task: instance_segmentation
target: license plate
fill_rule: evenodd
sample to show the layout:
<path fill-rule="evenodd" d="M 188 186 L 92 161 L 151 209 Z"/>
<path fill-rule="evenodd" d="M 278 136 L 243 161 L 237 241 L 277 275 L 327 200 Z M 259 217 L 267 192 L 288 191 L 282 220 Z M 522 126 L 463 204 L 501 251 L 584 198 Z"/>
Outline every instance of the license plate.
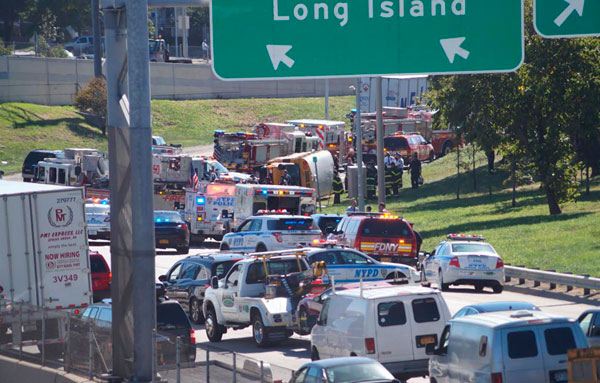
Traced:
<path fill-rule="evenodd" d="M 568 374 L 566 370 L 561 370 L 563 371 L 558 371 L 554 372 L 554 380 L 552 381 L 559 383 L 567 383 L 568 381 Z"/>
<path fill-rule="evenodd" d="M 97 230 L 89 230 L 88 228 L 88 235 L 97 235 Z"/>
<path fill-rule="evenodd" d="M 492 275 L 495 273 L 491 272 L 484 272 L 485 275 Z"/>
<path fill-rule="evenodd" d="M 381 257 L 380 260 L 381 258 L 381 262 L 391 262 L 392 260 L 392 258 L 390 257 Z"/>
<path fill-rule="evenodd" d="M 168 244 L 169 242 L 169 240 L 167 239 L 161 239 L 160 241 L 159 239 L 159 244 Z"/>

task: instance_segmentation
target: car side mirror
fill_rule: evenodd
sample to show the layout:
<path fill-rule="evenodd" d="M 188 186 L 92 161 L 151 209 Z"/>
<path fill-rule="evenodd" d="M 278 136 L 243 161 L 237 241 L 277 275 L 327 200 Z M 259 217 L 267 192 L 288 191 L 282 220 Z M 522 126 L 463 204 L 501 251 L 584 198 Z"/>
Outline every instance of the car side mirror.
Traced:
<path fill-rule="evenodd" d="M 435 350 L 436 344 L 434 343 L 427 343 L 425 347 L 425 351 L 427 355 L 435 355 L 436 353 L 436 348 Z"/>
<path fill-rule="evenodd" d="M 322 299 L 321 296 L 317 296 L 313 298 L 313 301 L 317 303 L 320 303 Z"/>
<path fill-rule="evenodd" d="M 158 278 L 159 281 L 163 282 L 167 282 L 167 279 L 165 275 L 160 275 Z"/>
<path fill-rule="evenodd" d="M 211 279 L 211 287 L 214 289 L 218 289 L 219 285 L 218 287 L 218 278 L 217 276 L 213 276 Z"/>

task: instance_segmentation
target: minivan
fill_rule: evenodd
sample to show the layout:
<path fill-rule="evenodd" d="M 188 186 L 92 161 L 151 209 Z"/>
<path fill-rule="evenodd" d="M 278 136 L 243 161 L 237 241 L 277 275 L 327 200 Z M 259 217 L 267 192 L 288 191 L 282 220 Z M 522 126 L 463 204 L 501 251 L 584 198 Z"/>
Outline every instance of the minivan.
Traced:
<path fill-rule="evenodd" d="M 417 238 L 411 224 L 401 217 L 378 213 L 352 213 L 348 212 L 341 220 L 329 238 L 336 240 L 338 244 L 350 247 L 367 254 L 377 260 L 384 262 L 402 263 L 412 266 L 417 266 L 418 260 L 418 247 Z"/>
<path fill-rule="evenodd" d="M 311 359 L 315 360 L 336 357 L 363 356 L 378 360 L 399 380 L 428 375 L 428 358 L 425 351 L 427 343 L 436 343 L 450 317 L 450 313 L 440 291 L 415 285 L 403 286 L 376 286 L 350 289 L 333 293 L 324 303 L 318 321 L 311 333 Z"/>
<path fill-rule="evenodd" d="M 537 311 L 524 310 L 487 313 L 465 316 L 451 320 L 445 328 L 437 348 L 432 343 L 427 346 L 427 352 L 431 357 L 429 364 L 429 372 L 431 383 L 445 383 L 474 382 L 509 383 L 535 382 L 540 383 L 568 383 L 567 362 L 567 349 L 588 348 L 588 343 L 578 323 L 574 320 Z"/>

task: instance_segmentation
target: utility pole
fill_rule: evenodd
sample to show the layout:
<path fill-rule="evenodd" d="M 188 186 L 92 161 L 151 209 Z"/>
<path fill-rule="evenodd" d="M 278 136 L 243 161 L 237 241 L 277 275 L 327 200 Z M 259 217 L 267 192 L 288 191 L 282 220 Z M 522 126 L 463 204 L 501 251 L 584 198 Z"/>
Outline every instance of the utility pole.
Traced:
<path fill-rule="evenodd" d="M 94 77 L 98 78 L 102 76 L 102 45 L 100 29 L 99 8 L 99 0 L 91 0 L 92 16 L 92 24 L 94 44 Z"/>
<path fill-rule="evenodd" d="M 360 107 L 361 107 L 360 91 L 361 87 L 361 78 L 359 77 L 356 81 L 355 87 L 356 97 L 356 111 L 355 120 L 356 142 L 357 170 L 357 185 L 358 189 L 357 194 L 359 212 L 365 210 L 364 194 L 364 188 L 365 182 L 363 168 L 362 136 L 361 111 Z"/>
<path fill-rule="evenodd" d="M 376 151 L 377 157 L 377 167 L 378 203 L 385 203 L 386 199 L 385 192 L 385 177 L 384 154 L 384 149 L 382 109 L 382 77 L 376 77 L 376 91 L 375 89 L 376 97 L 376 139 L 377 147 Z"/>
<path fill-rule="evenodd" d="M 182 24 L 182 30 L 183 34 L 182 38 L 183 50 L 183 57 L 189 57 L 188 50 L 188 25 L 187 8 L 183 7 L 182 10 Z"/>

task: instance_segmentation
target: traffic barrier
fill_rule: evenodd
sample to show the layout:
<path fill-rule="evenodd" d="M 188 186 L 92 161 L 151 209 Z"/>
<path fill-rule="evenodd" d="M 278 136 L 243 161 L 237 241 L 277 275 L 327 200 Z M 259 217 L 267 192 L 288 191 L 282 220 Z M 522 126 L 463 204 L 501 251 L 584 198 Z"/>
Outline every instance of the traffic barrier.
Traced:
<path fill-rule="evenodd" d="M 524 284 L 525 279 L 537 282 L 533 284 L 537 287 L 541 283 L 548 283 L 551 290 L 555 288 L 557 284 L 567 286 L 568 291 L 572 290 L 572 287 L 584 288 L 584 295 L 589 295 L 591 290 L 600 290 L 600 278 L 591 277 L 588 275 L 576 275 L 563 273 L 559 273 L 555 271 L 546 271 L 526 268 L 521 266 L 511 266 L 505 265 L 505 272 L 506 280 L 510 281 L 511 278 L 515 278 L 519 279 L 519 284 Z"/>

